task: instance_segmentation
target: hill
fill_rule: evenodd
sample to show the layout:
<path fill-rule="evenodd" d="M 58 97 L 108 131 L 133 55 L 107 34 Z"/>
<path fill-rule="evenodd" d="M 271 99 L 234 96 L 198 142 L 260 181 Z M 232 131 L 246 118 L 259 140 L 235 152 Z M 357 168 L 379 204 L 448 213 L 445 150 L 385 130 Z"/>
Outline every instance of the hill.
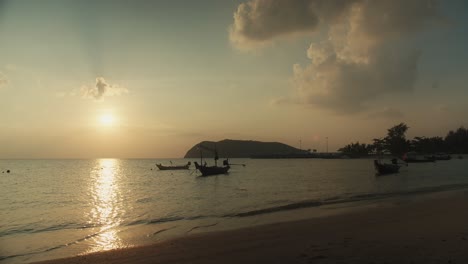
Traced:
<path fill-rule="evenodd" d="M 217 149 L 220 158 L 248 158 L 256 156 L 293 155 L 303 155 L 308 153 L 307 151 L 301 150 L 285 144 L 277 142 L 265 142 L 245 140 L 232 140 L 226 139 L 218 142 L 208 141 L 202 141 L 191 148 L 183 158 L 200 158 L 200 150 L 198 146 L 201 146 L 203 157 L 209 158 L 214 157 L 214 153 L 207 149 Z"/>

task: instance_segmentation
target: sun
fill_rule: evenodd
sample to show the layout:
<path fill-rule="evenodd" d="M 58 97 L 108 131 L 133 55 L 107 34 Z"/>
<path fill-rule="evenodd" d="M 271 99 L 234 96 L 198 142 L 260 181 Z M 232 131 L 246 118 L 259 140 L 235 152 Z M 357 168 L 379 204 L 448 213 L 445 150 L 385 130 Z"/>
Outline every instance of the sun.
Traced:
<path fill-rule="evenodd" d="M 111 126 L 115 124 L 115 120 L 116 121 L 114 116 L 110 114 L 104 114 L 100 116 L 99 119 L 100 124 L 104 126 Z"/>

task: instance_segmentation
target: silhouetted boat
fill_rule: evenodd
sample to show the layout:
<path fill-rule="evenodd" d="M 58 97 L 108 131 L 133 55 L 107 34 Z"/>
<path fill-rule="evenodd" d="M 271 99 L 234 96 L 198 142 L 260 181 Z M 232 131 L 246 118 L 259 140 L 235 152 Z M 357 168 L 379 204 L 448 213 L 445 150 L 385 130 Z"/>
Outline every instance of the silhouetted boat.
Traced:
<path fill-rule="evenodd" d="M 169 166 L 165 166 L 161 164 L 156 164 L 156 165 L 159 169 L 160 170 L 188 170 L 191 163 L 189 162 L 185 165 Z"/>
<path fill-rule="evenodd" d="M 420 156 L 413 152 L 409 152 L 411 153 L 406 153 L 401 159 L 407 163 L 420 163 L 435 162 L 436 160 L 437 159 L 433 156 Z"/>
<path fill-rule="evenodd" d="M 437 153 L 433 156 L 432 157 L 436 160 L 450 160 L 452 159 L 451 155 L 444 153 Z"/>
<path fill-rule="evenodd" d="M 199 170 L 202 174 L 202 176 L 209 176 L 214 175 L 225 174 L 229 171 L 230 167 L 229 165 L 227 166 L 220 167 L 216 165 L 214 166 L 207 166 L 206 164 L 202 165 L 201 165 L 196 162 L 194 162 L 195 166 L 195 168 Z"/>
<path fill-rule="evenodd" d="M 423 163 L 434 162 L 437 160 L 433 157 L 426 157 L 422 158 L 412 158 L 402 159 L 407 163 Z"/>
<path fill-rule="evenodd" d="M 211 149 L 204 146 L 200 144 L 198 147 L 200 151 L 200 165 L 196 162 L 194 162 L 195 166 L 195 168 L 201 172 L 203 177 L 204 176 L 209 176 L 214 175 L 225 174 L 229 171 L 230 167 L 228 160 L 223 161 L 224 166 L 223 167 L 217 166 L 217 160 L 219 159 L 217 150 L 215 145 L 215 149 Z M 207 166 L 206 161 L 204 164 L 203 161 L 202 149 L 208 150 L 209 151 L 214 152 L 215 156 L 214 158 L 215 162 L 215 166 Z"/>
<path fill-rule="evenodd" d="M 398 173 L 400 168 L 401 167 L 397 164 L 394 164 L 397 162 L 391 163 L 393 164 L 381 163 L 380 161 L 376 160 L 374 160 L 374 166 L 378 174 L 381 175 L 387 174 Z"/>

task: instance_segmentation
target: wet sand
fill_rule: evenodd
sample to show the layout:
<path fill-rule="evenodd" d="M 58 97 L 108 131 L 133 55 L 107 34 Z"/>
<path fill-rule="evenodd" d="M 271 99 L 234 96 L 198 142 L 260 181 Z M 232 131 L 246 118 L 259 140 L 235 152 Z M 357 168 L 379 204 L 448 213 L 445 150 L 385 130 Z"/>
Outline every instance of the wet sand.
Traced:
<path fill-rule="evenodd" d="M 198 263 L 468 263 L 468 194 L 464 192 L 457 192 L 424 199 L 411 199 L 395 200 L 365 209 L 349 213 L 305 220 L 266 225 L 236 230 L 196 234 L 148 246 L 108 251 L 65 259 L 50 260 L 41 263 Z"/>

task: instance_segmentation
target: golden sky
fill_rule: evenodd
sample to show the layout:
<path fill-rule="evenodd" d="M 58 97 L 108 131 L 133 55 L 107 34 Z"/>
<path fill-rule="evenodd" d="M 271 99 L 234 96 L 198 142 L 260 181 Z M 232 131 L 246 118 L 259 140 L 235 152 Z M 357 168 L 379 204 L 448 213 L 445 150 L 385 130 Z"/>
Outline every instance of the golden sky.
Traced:
<path fill-rule="evenodd" d="M 409 136 L 444 136 L 449 130 L 468 125 L 467 83 L 468 59 L 468 22 L 465 16 L 468 6 L 464 1 L 400 0 L 365 1 L 360 0 L 338 1 L 311 0 L 189 1 L 7 1 L 0 1 L 0 158 L 149 158 L 182 157 L 190 147 L 202 140 L 245 139 L 281 142 L 299 147 L 323 150 L 328 136 L 330 150 L 335 150 L 352 141 L 369 142 L 374 138 L 384 136 L 388 128 L 403 121 L 410 126 Z"/>

